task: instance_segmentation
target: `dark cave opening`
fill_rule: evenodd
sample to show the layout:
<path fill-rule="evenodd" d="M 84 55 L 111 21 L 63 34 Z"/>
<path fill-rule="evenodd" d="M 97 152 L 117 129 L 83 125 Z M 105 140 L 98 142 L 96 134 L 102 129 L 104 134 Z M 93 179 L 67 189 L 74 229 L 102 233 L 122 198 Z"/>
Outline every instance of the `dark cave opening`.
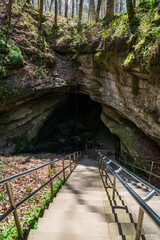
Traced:
<path fill-rule="evenodd" d="M 109 149 L 114 151 L 115 145 L 119 138 L 112 134 L 106 126 L 102 122 L 100 118 L 101 113 L 102 109 L 100 104 L 94 101 L 87 95 L 79 94 L 72 94 L 65 94 L 66 100 L 64 103 L 53 112 L 40 130 L 34 142 L 34 152 L 68 152 L 80 150 L 87 148 L 101 149 L 105 149 L 109 147 Z"/>

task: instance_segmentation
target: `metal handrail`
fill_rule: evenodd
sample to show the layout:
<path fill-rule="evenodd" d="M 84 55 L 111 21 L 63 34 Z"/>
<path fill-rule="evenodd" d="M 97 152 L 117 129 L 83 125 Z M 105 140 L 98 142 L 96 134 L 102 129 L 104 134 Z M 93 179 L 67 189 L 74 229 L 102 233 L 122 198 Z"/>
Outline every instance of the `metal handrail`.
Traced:
<path fill-rule="evenodd" d="M 145 161 L 151 162 L 154 161 L 156 163 L 160 164 L 160 162 L 156 161 L 158 160 L 144 158 L 142 157 L 133 156 L 132 154 L 132 156 L 125 153 L 126 154 L 118 152 L 117 154 L 121 155 L 119 156 L 124 156 L 125 157 L 126 156 L 130 158 L 139 159 Z M 158 155 L 157 157 L 159 157 Z"/>
<path fill-rule="evenodd" d="M 22 239 L 23 239 L 23 234 L 21 229 L 20 222 L 18 217 L 17 208 L 18 208 L 25 202 L 33 196 L 43 188 L 50 183 L 51 189 L 51 196 L 54 197 L 53 186 L 53 182 L 52 182 L 56 177 L 62 173 L 63 173 L 63 177 L 65 181 L 65 171 L 69 166 L 70 168 L 70 174 L 72 170 L 71 165 L 74 163 L 78 163 L 82 159 L 83 155 L 84 154 L 80 151 L 81 152 L 75 152 L 64 156 L 56 160 L 51 161 L 38 167 L 16 174 L 6 178 L 0 180 L 0 184 L 5 184 L 7 189 L 7 191 L 9 198 L 11 206 L 9 210 L 5 212 L 1 217 L 0 215 L 0 222 L 6 218 L 6 217 L 12 213 L 14 214 L 14 218 L 16 225 L 19 237 Z M 16 205 L 15 203 L 11 186 L 11 180 L 25 175 L 40 169 L 47 166 L 48 166 L 49 180 L 42 185 L 19 202 Z M 63 162 L 63 169 L 55 175 L 52 178 L 51 171 L 51 164 L 62 160 Z M 64 164 L 64 161 L 69 158 L 70 162 L 65 168 Z M 72 158 L 73 155 L 73 160 Z"/>
<path fill-rule="evenodd" d="M 136 201 L 139 205 L 140 207 L 138 219 L 136 235 L 135 240 L 139 240 L 140 239 L 142 224 L 143 220 L 144 212 L 148 214 L 148 215 L 157 227 L 160 229 L 160 218 L 145 202 L 149 200 L 156 194 L 160 195 L 160 190 L 144 180 L 132 173 L 128 170 L 113 160 L 112 160 L 100 152 L 97 152 L 98 156 L 98 166 L 103 170 L 104 162 L 106 165 L 106 182 L 107 184 L 107 180 L 108 168 L 112 172 L 114 177 L 113 182 L 113 193 L 112 197 L 114 201 L 115 197 L 116 183 L 116 178 L 120 179 L 119 180 L 126 189 Z M 122 171 L 124 171 L 137 180 L 145 185 L 149 188 L 152 190 L 143 198 L 140 197 L 127 183 L 119 174 Z M 115 170 L 110 166 L 111 162 L 115 164 L 115 165 L 119 168 Z M 104 159 L 108 158 L 108 162 Z"/>
<path fill-rule="evenodd" d="M 131 156 L 125 153 L 126 154 L 120 153 L 122 152 L 117 151 L 115 156 L 117 161 L 121 163 L 122 161 L 125 165 L 126 164 L 130 166 L 135 168 L 133 169 L 137 169 L 146 173 L 150 175 L 149 176 L 148 181 L 151 182 L 151 177 L 153 177 L 160 178 L 160 176 L 154 173 L 153 174 L 153 170 L 155 166 L 155 164 L 159 164 L 158 167 L 160 167 L 160 160 L 159 162 L 154 160 L 149 159 L 141 158 L 135 156 Z M 141 160 L 142 163 L 146 165 L 147 169 L 149 167 L 148 164 L 150 164 L 150 170 L 146 170 L 145 168 L 137 166 L 137 161 L 138 159 Z M 133 164 L 128 162 L 128 157 L 131 161 L 132 159 L 135 163 Z"/>
<path fill-rule="evenodd" d="M 160 176 L 152 172 L 139 167 L 135 165 L 123 160 L 120 158 L 119 157 L 119 161 L 124 163 L 137 169 L 149 174 L 158 178 L 160 178 Z M 155 163 L 155 162 L 154 161 L 154 163 Z M 159 163 L 160 165 L 160 162 Z"/>
<path fill-rule="evenodd" d="M 29 170 L 16 174 L 6 178 L 0 180 L 0 184 L 5 183 L 11 180 L 22 176 L 30 173 L 37 170 L 47 166 L 51 164 L 67 158 L 68 157 L 76 153 L 76 152 L 69 154 L 60 158 L 56 160 L 54 160 L 42 165 L 35 168 L 33 168 Z"/>
<path fill-rule="evenodd" d="M 123 169 L 124 171 L 135 179 L 142 183 L 143 184 L 147 187 L 153 190 L 154 189 L 159 196 L 160 194 L 160 189 L 159 189 L 143 179 L 138 176 L 132 172 L 127 169 L 123 166 L 114 160 L 112 160 L 108 157 L 101 153 L 101 156 L 105 157 L 105 159 L 107 158 L 108 160 L 115 164 L 118 168 L 121 167 L 122 167 L 122 171 Z"/>

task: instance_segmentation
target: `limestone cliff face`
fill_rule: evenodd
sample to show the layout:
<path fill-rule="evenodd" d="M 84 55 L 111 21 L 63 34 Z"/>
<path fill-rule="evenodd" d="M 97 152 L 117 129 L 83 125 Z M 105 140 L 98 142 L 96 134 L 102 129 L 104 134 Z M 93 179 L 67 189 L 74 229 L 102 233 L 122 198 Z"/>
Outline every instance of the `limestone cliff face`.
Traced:
<path fill-rule="evenodd" d="M 111 57 L 109 61 L 103 61 L 103 64 L 98 64 L 94 59 L 94 55 L 81 55 L 78 60 L 81 64 L 81 69 L 85 74 L 85 78 L 81 90 L 82 91 L 90 95 L 92 99 L 101 103 L 103 107 L 103 111 L 101 117 L 106 126 L 115 134 L 119 136 L 129 151 L 133 154 L 137 152 L 133 137 L 136 131 L 136 126 L 140 129 L 147 135 L 159 144 L 160 144 L 160 88 L 156 84 L 151 81 L 151 75 L 143 73 L 137 68 L 128 71 L 124 71 L 121 66 L 122 61 L 122 57 Z"/>
<path fill-rule="evenodd" d="M 72 70 L 66 72 L 67 79 L 59 73 L 56 75 L 56 79 L 62 79 L 54 81 L 48 77 L 46 81 L 44 79 L 38 82 L 38 88 L 35 80 L 29 89 L 28 85 L 30 84 L 30 79 L 26 80 L 23 91 L 18 91 L 17 96 L 8 89 L 6 95 L 1 98 L 0 107 L 0 154 L 12 153 L 16 146 L 24 148 L 23 142 L 29 142 L 36 138 L 37 134 L 51 115 L 53 116 L 54 111 L 62 105 L 66 99 L 65 93 L 83 93 L 87 94 L 95 101 L 100 103 L 102 107 L 101 119 L 105 125 L 109 128 L 111 132 L 119 137 L 123 148 L 132 155 L 142 155 L 143 147 L 150 138 L 160 145 L 160 90 L 154 82 L 150 80 L 152 76 L 143 73 L 137 68 L 127 71 L 123 70 L 121 66 L 122 60 L 122 56 L 113 56 L 108 60 L 104 59 L 102 64 L 94 60 L 94 55 L 90 54 L 82 54 L 78 58 L 80 69 L 83 71 L 84 75 L 76 68 L 72 69 L 78 74 L 73 77 Z M 78 82 L 77 75 L 83 75 L 84 79 Z M 23 75 L 19 75 L 18 81 L 23 81 Z M 65 84 L 60 84 L 63 79 Z M 16 79 L 13 83 L 17 84 Z M 59 82 L 58 86 L 54 83 Z M 146 141 L 146 134 L 148 137 Z"/>
<path fill-rule="evenodd" d="M 63 104 L 65 100 L 65 96 L 61 96 L 56 93 L 53 95 L 48 94 L 35 99 L 33 98 L 29 99 L 25 99 L 20 103 L 14 106 L 7 111 L 1 113 L 0 118 L 0 154 L 7 154 L 14 153 L 19 147 L 19 151 L 26 151 L 26 148 L 29 142 L 33 140 L 36 136 L 38 132 L 45 122 L 54 111 Z"/>

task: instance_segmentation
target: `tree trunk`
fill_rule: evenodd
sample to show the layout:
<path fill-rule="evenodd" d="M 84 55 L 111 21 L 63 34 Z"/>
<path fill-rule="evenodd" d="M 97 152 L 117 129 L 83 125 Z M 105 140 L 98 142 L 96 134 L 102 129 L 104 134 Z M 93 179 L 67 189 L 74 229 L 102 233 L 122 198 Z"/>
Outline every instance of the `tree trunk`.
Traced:
<path fill-rule="evenodd" d="M 44 0 L 40 0 L 40 4 L 39 17 L 39 26 L 38 26 L 40 30 L 42 29 L 42 25 L 43 11 L 43 6 Z"/>
<path fill-rule="evenodd" d="M 45 6 L 45 11 L 47 11 L 47 1 L 45 0 L 44 4 Z"/>
<path fill-rule="evenodd" d="M 92 18 L 92 21 L 95 21 L 95 5 L 94 0 L 90 0 L 90 5 Z"/>
<path fill-rule="evenodd" d="M 132 0 L 126 0 L 127 9 L 128 17 L 129 21 L 132 21 L 133 17 L 134 17 L 135 13 Z"/>
<path fill-rule="evenodd" d="M 133 5 L 135 9 L 136 6 L 136 0 L 133 0 Z"/>
<path fill-rule="evenodd" d="M 54 27 L 57 28 L 57 19 L 58 11 L 58 7 L 57 0 L 55 0 L 55 12 L 54 23 Z"/>
<path fill-rule="evenodd" d="M 110 20 L 111 16 L 112 17 L 114 13 L 114 0 L 108 0 L 107 3 L 106 18 L 105 16 L 106 20 Z"/>
<path fill-rule="evenodd" d="M 53 0 L 51 0 L 49 10 L 50 13 L 52 9 Z"/>
<path fill-rule="evenodd" d="M 8 5 L 8 31 L 7 29 L 8 35 L 11 28 L 11 23 L 12 9 L 12 0 L 9 0 Z"/>
<path fill-rule="evenodd" d="M 78 0 L 76 0 L 76 15 L 78 19 Z"/>
<path fill-rule="evenodd" d="M 72 18 L 74 18 L 74 0 L 72 0 Z"/>
<path fill-rule="evenodd" d="M 120 0 L 120 13 L 122 13 L 123 9 L 123 0 Z"/>
<path fill-rule="evenodd" d="M 62 4 L 62 0 L 59 0 L 59 14 L 61 17 L 61 10 Z"/>
<path fill-rule="evenodd" d="M 115 12 L 118 13 L 118 0 L 115 0 Z"/>
<path fill-rule="evenodd" d="M 80 0 L 79 6 L 79 10 L 78 23 L 78 28 L 81 24 L 82 19 L 83 5 L 83 1 L 85 0 Z"/>
<path fill-rule="evenodd" d="M 65 16 L 67 19 L 68 15 L 68 0 L 65 0 Z"/>
<path fill-rule="evenodd" d="M 98 21 L 99 17 L 100 11 L 102 0 L 98 0 L 97 8 L 96 13 L 96 21 Z"/>

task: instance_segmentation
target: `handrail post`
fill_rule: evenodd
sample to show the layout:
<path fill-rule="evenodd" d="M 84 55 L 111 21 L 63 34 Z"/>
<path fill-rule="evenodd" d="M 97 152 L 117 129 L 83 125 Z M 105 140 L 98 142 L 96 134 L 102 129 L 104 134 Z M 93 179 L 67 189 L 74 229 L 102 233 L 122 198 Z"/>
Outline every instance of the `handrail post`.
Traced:
<path fill-rule="evenodd" d="M 107 182 L 108 172 L 108 166 L 106 166 L 106 172 L 105 183 L 107 186 Z"/>
<path fill-rule="evenodd" d="M 151 180 L 151 178 L 153 169 L 154 161 L 152 161 L 151 166 L 149 178 L 149 183 Z"/>
<path fill-rule="evenodd" d="M 74 155 L 74 162 L 76 162 L 76 154 L 74 153 L 73 157 Z"/>
<path fill-rule="evenodd" d="M 113 183 L 113 187 L 112 200 L 115 200 L 115 196 L 116 184 L 116 176 L 114 175 Z"/>
<path fill-rule="evenodd" d="M 53 187 L 53 183 L 51 179 L 52 179 L 51 168 L 50 164 L 49 166 L 48 164 L 48 169 L 49 177 L 51 181 L 50 182 L 51 191 L 51 195 L 52 199 L 54 196 Z"/>
<path fill-rule="evenodd" d="M 79 161 L 79 152 L 77 152 L 77 164 Z"/>
<path fill-rule="evenodd" d="M 18 217 L 17 210 L 14 199 L 11 187 L 10 181 L 9 180 L 6 184 L 7 191 L 11 205 L 14 209 L 14 212 L 13 213 L 15 222 L 18 232 L 19 237 L 22 239 L 23 239 L 23 234 L 21 229 L 20 222 Z"/>
<path fill-rule="evenodd" d="M 103 177 L 103 165 L 104 163 L 102 158 L 101 170 L 102 174 Z"/>
<path fill-rule="evenodd" d="M 63 178 L 65 182 L 65 171 L 64 167 L 65 169 L 64 163 L 64 159 L 62 160 L 63 166 Z"/>
<path fill-rule="evenodd" d="M 144 211 L 143 210 L 140 206 L 138 220 L 137 224 L 137 228 L 135 240 L 140 240 L 140 238 L 142 226 L 144 214 Z"/>
<path fill-rule="evenodd" d="M 72 170 L 71 167 L 71 155 L 69 156 L 70 166 L 70 174 Z"/>
<path fill-rule="evenodd" d="M 124 159 L 125 163 L 125 167 L 126 167 L 127 157 L 125 154 Z"/>
<path fill-rule="evenodd" d="M 80 150 L 80 162 L 82 159 L 82 152 Z"/>
<path fill-rule="evenodd" d="M 98 166 L 100 170 L 100 165 L 101 159 L 102 158 L 98 157 Z"/>

